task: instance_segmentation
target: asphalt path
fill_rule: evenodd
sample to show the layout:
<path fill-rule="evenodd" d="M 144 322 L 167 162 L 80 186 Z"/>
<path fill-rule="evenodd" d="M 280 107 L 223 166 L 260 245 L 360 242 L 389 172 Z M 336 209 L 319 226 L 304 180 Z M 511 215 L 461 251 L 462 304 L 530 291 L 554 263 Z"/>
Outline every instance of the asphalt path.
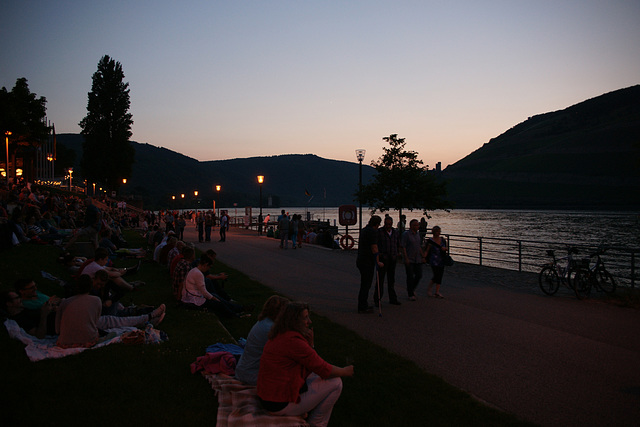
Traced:
<path fill-rule="evenodd" d="M 381 314 L 357 314 L 357 296 L 359 288 L 359 273 L 355 265 L 355 252 L 331 250 L 313 245 L 305 245 L 300 249 L 280 249 L 278 239 L 257 236 L 256 232 L 233 229 L 227 233 L 227 242 L 219 242 L 214 231 L 212 242 L 198 244 L 194 228 L 190 224 L 184 238 L 202 249 L 214 248 L 218 255 L 218 260 L 292 299 L 308 302 L 312 310 L 352 330 L 369 340 L 413 361 L 424 369 L 492 406 L 541 425 L 556 426 L 640 426 L 640 310 L 619 307 L 596 300 L 579 301 L 567 291 L 553 297 L 544 296 L 537 288 L 535 275 L 458 263 L 446 270 L 441 291 L 445 299 L 427 298 L 426 291 L 430 270 L 425 265 L 423 278 L 417 289 L 417 302 L 409 301 L 406 293 L 404 268 L 399 264 L 396 273 L 396 289 L 402 306 L 389 305 L 386 293 Z M 372 304 L 373 287 L 369 297 Z"/>

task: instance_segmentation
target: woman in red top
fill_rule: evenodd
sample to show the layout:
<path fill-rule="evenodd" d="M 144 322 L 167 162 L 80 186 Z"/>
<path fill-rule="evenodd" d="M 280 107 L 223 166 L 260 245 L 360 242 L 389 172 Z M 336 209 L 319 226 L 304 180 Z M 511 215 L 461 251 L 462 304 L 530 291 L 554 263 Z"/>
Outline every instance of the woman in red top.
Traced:
<path fill-rule="evenodd" d="M 261 358 L 257 384 L 257 394 L 264 408 L 273 415 L 299 416 L 308 413 L 307 422 L 312 426 L 327 426 L 333 407 L 338 399 L 342 389 L 342 382 L 339 377 L 354 375 L 353 365 L 341 368 L 325 362 L 313 349 L 313 333 L 307 304 L 293 302 L 288 304 L 283 313 L 278 317 L 271 330 Z"/>

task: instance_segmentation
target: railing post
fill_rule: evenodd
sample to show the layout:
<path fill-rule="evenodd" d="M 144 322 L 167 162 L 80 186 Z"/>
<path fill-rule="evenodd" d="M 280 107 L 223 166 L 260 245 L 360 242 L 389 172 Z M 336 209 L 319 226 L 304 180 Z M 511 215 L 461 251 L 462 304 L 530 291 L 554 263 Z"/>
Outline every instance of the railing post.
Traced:
<path fill-rule="evenodd" d="M 631 286 L 633 290 L 635 287 L 635 251 L 632 251 L 631 254 Z"/>
<path fill-rule="evenodd" d="M 522 243 L 519 239 L 518 241 L 518 263 L 519 267 L 517 271 L 522 272 Z"/>
<path fill-rule="evenodd" d="M 479 265 L 481 266 L 483 265 L 482 258 L 483 260 L 482 253 L 482 237 L 478 237 L 479 245 Z"/>

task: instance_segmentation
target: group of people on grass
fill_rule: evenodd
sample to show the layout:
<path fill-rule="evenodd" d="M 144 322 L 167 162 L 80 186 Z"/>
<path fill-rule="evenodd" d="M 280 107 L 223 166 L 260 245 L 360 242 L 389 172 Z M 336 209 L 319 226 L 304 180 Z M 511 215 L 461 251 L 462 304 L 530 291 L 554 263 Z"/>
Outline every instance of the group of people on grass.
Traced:
<path fill-rule="evenodd" d="M 427 295 L 431 297 L 444 298 L 440 291 L 448 249 L 446 239 L 441 236 L 441 229 L 438 225 L 432 228 L 433 237 L 426 239 L 426 220 L 423 224 L 416 219 L 411 220 L 408 229 L 402 232 L 405 226 L 401 220 L 397 229 L 393 227 L 393 219 L 389 216 L 384 217 L 384 226 L 380 227 L 383 220 L 379 215 L 373 215 L 366 226 L 360 232 L 358 251 L 356 264 L 361 276 L 360 289 L 358 295 L 358 313 L 374 313 L 374 307 L 379 307 L 384 293 L 384 283 L 386 277 L 390 305 L 401 305 L 395 290 L 395 271 L 399 258 L 403 262 L 405 269 L 407 294 L 409 301 L 416 301 L 415 291 L 422 277 L 422 265 L 428 263 L 431 267 L 433 273 L 427 289 Z M 368 302 L 370 288 L 375 283 L 373 298 L 375 306 L 370 306 Z"/>
<path fill-rule="evenodd" d="M 93 258 L 85 259 L 64 254 L 60 257 L 75 279 L 61 288 L 66 298 L 46 295 L 38 291 L 36 281 L 29 277 L 15 281 L 14 288 L 0 293 L 0 311 L 3 316 L 14 320 L 29 334 L 41 338 L 47 335 L 56 335 L 59 347 L 91 347 L 101 340 L 107 329 L 120 326 L 158 325 L 165 318 L 166 306 L 137 308 L 125 307 L 120 301 L 124 295 L 144 283 L 127 281 L 126 276 L 135 272 L 141 264 L 132 269 L 115 268 L 110 258 L 118 247 L 105 230 L 107 226 L 116 229 L 116 219 L 112 223 L 90 198 L 86 198 L 84 211 L 75 199 L 70 222 L 64 223 L 66 219 L 61 210 L 55 210 L 60 220 L 55 223 L 76 230 L 64 248 L 70 248 L 80 237 L 91 241 L 95 249 Z M 257 394 L 264 409 L 274 415 L 307 416 L 307 422 L 314 426 L 326 426 L 342 389 L 341 377 L 354 376 L 354 366 L 338 367 L 323 360 L 314 350 L 314 336 L 308 305 L 289 301 L 283 297 L 272 296 L 266 302 L 254 326 L 249 333 L 244 352 L 237 365 L 236 376 L 240 381 L 257 386 Z M 180 239 L 180 221 L 178 217 L 178 230 L 160 226 L 159 219 L 142 217 L 142 227 L 147 230 L 154 261 L 168 268 L 174 296 L 186 307 L 207 309 L 222 317 L 239 317 L 247 315 L 254 308 L 241 306 L 229 296 L 224 288 L 226 273 L 213 274 L 211 269 L 216 259 L 216 252 L 209 250 L 196 259 L 194 247 Z M 126 208 L 119 207 L 112 217 L 127 216 Z M 25 194 L 21 197 L 29 203 L 38 197 Z M 54 210 L 47 210 L 50 217 Z M 295 247 L 299 242 L 293 239 Z"/>
<path fill-rule="evenodd" d="M 83 210 L 81 199 L 74 195 L 65 196 L 44 191 L 21 181 L 3 188 L 0 192 L 0 222 L 3 232 L 9 233 L 10 245 L 3 244 L 3 248 L 9 250 L 17 244 L 40 243 L 46 242 L 55 244 L 64 249 L 58 260 L 68 268 L 71 280 L 65 281 L 50 277 L 62 286 L 60 290 L 64 297 L 46 295 L 37 290 L 37 282 L 32 278 L 21 278 L 16 281 L 12 290 L 5 289 L 0 294 L 0 313 L 2 317 L 14 320 L 28 333 L 39 338 L 49 335 L 57 335 L 57 344 L 61 347 L 91 347 L 106 335 L 107 329 L 125 326 L 143 326 L 148 323 L 156 326 L 164 319 L 166 306 L 125 307 L 120 301 L 124 295 L 144 283 L 137 281 L 129 281 L 123 276 L 135 274 L 141 263 L 133 268 L 114 268 L 112 259 L 119 250 L 127 245 L 122 235 L 122 227 L 136 222 L 126 210 L 116 204 L 106 203 L 103 211 L 95 205 L 92 198 L 85 198 Z M 40 235 L 34 235 L 22 224 L 25 217 L 32 223 L 35 216 L 48 219 L 47 235 L 55 235 L 55 239 L 41 239 Z M 92 258 L 74 256 L 65 250 L 82 237 L 89 239 L 94 249 Z M 62 243 L 67 237 L 71 237 L 63 247 Z"/>
<path fill-rule="evenodd" d="M 342 382 L 340 377 L 354 376 L 354 366 L 339 367 L 328 363 L 317 354 L 314 348 L 314 334 L 308 305 L 300 302 L 291 302 L 284 297 L 273 295 L 266 301 L 256 323 L 249 333 L 243 353 L 236 367 L 235 378 L 249 385 L 256 385 L 258 398 L 263 408 L 272 415 L 283 416 L 307 416 L 307 422 L 313 426 L 327 426 L 334 406 L 342 392 Z"/>
<path fill-rule="evenodd" d="M 38 338 L 43 338 L 47 335 L 57 335 L 57 346 L 64 348 L 91 347 L 107 336 L 107 330 L 120 327 L 143 327 L 149 322 L 155 327 L 164 319 L 166 306 L 163 304 L 156 308 L 150 306 L 138 307 L 124 307 L 119 301 L 125 290 L 122 286 L 127 282 L 115 282 L 114 278 L 120 279 L 124 271 L 108 270 L 105 265 L 108 256 L 103 248 L 96 249 L 95 260 L 89 260 L 82 272 L 69 283 L 65 283 L 62 290 L 67 297 L 61 298 L 55 295 L 49 296 L 38 291 L 36 282 L 31 278 L 18 279 L 14 285 L 14 290 L 7 290 L 0 292 L 0 312 L 3 318 L 14 320 L 27 333 Z M 92 264 L 99 266 L 91 271 Z"/>

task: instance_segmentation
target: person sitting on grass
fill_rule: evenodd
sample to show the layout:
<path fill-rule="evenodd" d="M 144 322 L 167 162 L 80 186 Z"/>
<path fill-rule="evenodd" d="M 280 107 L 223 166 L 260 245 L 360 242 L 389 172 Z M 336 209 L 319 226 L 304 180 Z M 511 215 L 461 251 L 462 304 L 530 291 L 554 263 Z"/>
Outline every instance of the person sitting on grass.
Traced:
<path fill-rule="evenodd" d="M 193 306 L 205 308 L 223 317 L 239 317 L 243 315 L 242 308 L 236 305 L 230 304 L 212 293 L 213 289 L 207 289 L 205 281 L 205 274 L 211 268 L 213 261 L 208 255 L 203 254 L 198 262 L 197 266 L 191 269 L 186 276 L 182 293 L 182 302 Z"/>
<path fill-rule="evenodd" d="M 232 305 L 234 309 L 247 312 L 251 312 L 255 309 L 255 305 L 242 306 L 232 298 L 225 290 L 225 283 L 229 276 L 224 272 L 216 274 L 210 272 L 205 274 L 205 281 L 207 288 L 216 296 L 220 298 L 225 302 Z M 214 250 L 210 249 L 206 251 L 206 253 L 212 261 L 214 264 L 218 255 Z"/>
<path fill-rule="evenodd" d="M 76 284 L 77 294 L 61 302 L 56 314 L 55 329 L 59 336 L 56 344 L 61 348 L 91 347 L 97 343 L 101 335 L 100 331 L 117 327 L 128 326 L 141 326 L 148 322 L 155 326 L 164 319 L 166 307 L 162 305 L 149 315 L 124 317 L 112 316 L 101 316 L 102 303 L 99 297 L 89 294 L 92 287 L 92 279 L 87 275 L 81 275 Z"/>
<path fill-rule="evenodd" d="M 342 392 L 342 382 L 340 377 L 354 375 L 354 366 L 338 367 L 330 364 L 322 359 L 313 349 L 313 332 L 307 303 L 292 302 L 287 305 L 283 312 L 276 320 L 271 330 L 261 358 L 257 384 L 257 395 L 264 409 L 273 415 L 294 416 L 302 416 L 308 414 L 307 422 L 312 426 L 327 426 L 334 406 Z"/>
<path fill-rule="evenodd" d="M 132 291 L 136 286 L 141 286 L 144 282 L 134 282 L 130 283 L 125 280 L 122 276 L 127 273 L 127 268 L 121 268 L 107 267 L 106 265 L 109 260 L 109 254 L 107 249 L 103 248 L 97 248 L 95 251 L 94 260 L 85 267 L 81 272 L 83 274 L 87 274 L 93 278 L 95 274 L 95 272 L 101 269 L 107 271 L 110 280 L 118 287 L 126 291 Z"/>
<path fill-rule="evenodd" d="M 38 309 L 29 309 L 24 307 L 20 296 L 17 292 L 11 291 L 5 291 L 0 294 L 0 308 L 6 312 L 7 318 L 13 320 L 28 334 L 41 339 L 48 335 L 55 335 L 55 319 L 57 307 L 61 300 L 56 297 L 51 298 Z"/>
<path fill-rule="evenodd" d="M 285 298 L 277 295 L 273 295 L 267 299 L 258 317 L 258 321 L 249 332 L 243 353 L 240 358 L 236 367 L 235 374 L 235 378 L 247 384 L 256 386 L 257 382 L 260 362 L 264 347 L 268 339 L 268 335 L 275 320 L 284 309 L 289 301 Z"/>
<path fill-rule="evenodd" d="M 181 301 L 184 284 L 187 275 L 192 268 L 192 264 L 195 259 L 195 249 L 190 246 L 185 246 L 182 250 L 176 265 L 174 267 L 171 275 L 173 296 L 177 299 L 175 300 Z"/>
<path fill-rule="evenodd" d="M 31 278 L 21 278 L 16 281 L 14 285 L 15 291 L 20 295 L 23 307 L 25 308 L 37 310 L 50 299 L 50 297 L 38 291 L 36 282 Z M 55 295 L 51 298 L 57 298 Z"/>
<path fill-rule="evenodd" d="M 172 236 L 167 239 L 166 245 L 161 248 L 158 257 L 158 261 L 161 265 L 169 267 L 169 262 L 168 258 L 169 256 L 169 252 L 174 249 L 177 245 L 178 241 L 177 237 Z"/>

